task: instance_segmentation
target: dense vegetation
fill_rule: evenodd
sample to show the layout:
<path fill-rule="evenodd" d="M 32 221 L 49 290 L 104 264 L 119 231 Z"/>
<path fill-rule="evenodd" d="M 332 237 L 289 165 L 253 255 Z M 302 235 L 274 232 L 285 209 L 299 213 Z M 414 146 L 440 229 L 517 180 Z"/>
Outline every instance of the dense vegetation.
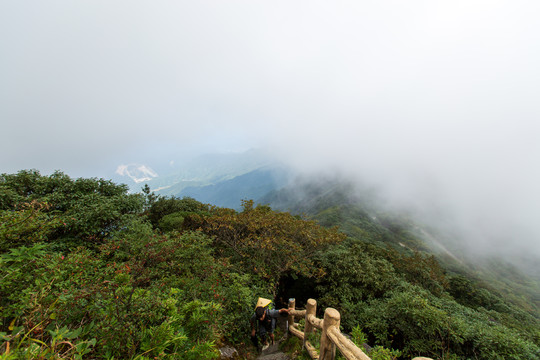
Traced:
<path fill-rule="evenodd" d="M 324 306 L 334 306 L 342 311 L 342 326 L 349 332 L 359 325 L 371 343 L 402 350 L 405 358 L 416 355 L 447 359 L 530 359 L 539 358 L 540 331 L 539 310 L 540 287 L 538 281 L 524 275 L 509 264 L 494 260 L 487 265 L 456 262 L 447 258 L 436 258 L 429 252 L 429 248 L 417 233 L 417 226 L 406 216 L 398 216 L 383 211 L 374 204 L 376 197 L 366 189 L 360 198 L 349 184 L 330 182 L 322 184 L 307 183 L 302 187 L 303 191 L 285 189 L 264 199 L 280 208 L 303 213 L 327 226 L 337 226 L 349 236 L 346 241 L 320 254 L 320 265 L 328 275 L 317 283 L 316 295 Z"/>
<path fill-rule="evenodd" d="M 419 354 L 444 359 L 537 359 L 540 355 L 540 326 L 535 308 L 526 309 L 483 287 L 467 276 L 448 273 L 435 258 L 416 251 L 401 251 L 377 244 L 374 239 L 402 236 L 417 241 L 409 234 L 376 225 L 360 213 L 355 214 L 354 234 L 346 235 L 335 228 L 323 227 L 318 223 L 246 201 L 241 211 L 215 207 L 187 198 L 180 199 L 154 196 L 147 187 L 141 194 L 129 194 L 126 187 L 101 179 L 73 179 L 59 172 L 44 177 L 35 171 L 23 171 L 0 177 L 0 359 L 40 358 L 153 359 L 211 359 L 219 357 L 218 346 L 233 343 L 247 359 L 254 356 L 248 336 L 249 317 L 258 296 L 271 297 L 276 295 L 279 283 L 285 278 L 308 279 L 306 292 L 318 297 L 320 307 L 332 306 L 341 310 L 343 329 L 366 339 L 368 343 L 401 350 L 403 359 Z M 326 225 L 340 225 L 341 209 L 321 206 L 325 219 L 318 219 Z"/>

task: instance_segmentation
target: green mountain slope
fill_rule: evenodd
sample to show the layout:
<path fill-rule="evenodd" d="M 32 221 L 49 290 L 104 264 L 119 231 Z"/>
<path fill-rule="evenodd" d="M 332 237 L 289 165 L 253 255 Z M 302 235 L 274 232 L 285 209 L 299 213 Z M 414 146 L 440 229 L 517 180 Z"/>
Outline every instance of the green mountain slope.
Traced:
<path fill-rule="evenodd" d="M 336 226 L 351 238 L 385 247 L 390 247 L 406 254 L 410 254 L 416 251 L 429 255 L 435 255 L 439 263 L 451 274 L 464 276 L 472 280 L 475 285 L 487 290 L 506 301 L 516 305 L 537 317 L 540 317 L 540 279 L 523 273 L 516 266 L 500 257 L 489 256 L 471 259 L 463 249 L 459 249 L 454 244 L 446 245 L 445 235 L 432 228 L 417 222 L 409 215 L 385 211 L 377 207 L 378 198 L 374 190 L 366 189 L 360 192 L 351 184 L 337 181 L 317 182 L 306 181 L 297 183 L 293 186 L 272 192 L 261 200 L 277 209 L 290 211 L 297 214 L 304 214 L 307 218 L 316 220 L 324 226 Z"/>
<path fill-rule="evenodd" d="M 263 168 L 223 181 L 211 185 L 201 186 L 193 186 L 187 187 L 175 195 L 181 198 L 185 196 L 194 198 L 200 202 L 213 204 L 218 206 L 239 209 L 241 206 L 241 200 L 250 199 L 259 199 L 274 190 L 282 187 L 287 183 L 289 176 L 285 170 L 278 168 Z"/>

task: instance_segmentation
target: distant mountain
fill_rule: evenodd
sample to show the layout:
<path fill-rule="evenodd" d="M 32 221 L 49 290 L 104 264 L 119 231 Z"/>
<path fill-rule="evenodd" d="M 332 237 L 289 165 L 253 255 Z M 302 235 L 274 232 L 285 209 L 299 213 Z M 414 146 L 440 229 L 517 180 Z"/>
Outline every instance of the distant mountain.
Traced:
<path fill-rule="evenodd" d="M 200 202 L 214 204 L 218 206 L 238 209 L 241 205 L 241 200 L 248 199 L 258 201 L 270 192 L 274 191 L 281 188 L 287 184 L 290 178 L 289 172 L 282 168 L 266 168 L 253 171 L 212 185 L 204 186 L 192 186 L 184 188 L 177 196 L 182 197 L 186 196 L 194 198 Z"/>
<path fill-rule="evenodd" d="M 275 164 L 265 151 L 253 149 L 244 152 L 236 153 L 217 153 L 200 155 L 190 159 L 181 161 L 171 161 L 167 167 L 161 167 L 158 172 L 154 171 L 151 164 L 132 164 L 119 166 L 114 177 L 114 181 L 128 184 L 132 192 L 137 192 L 147 183 L 155 193 L 162 195 L 176 196 L 189 187 L 201 187 L 217 184 L 265 167 Z"/>

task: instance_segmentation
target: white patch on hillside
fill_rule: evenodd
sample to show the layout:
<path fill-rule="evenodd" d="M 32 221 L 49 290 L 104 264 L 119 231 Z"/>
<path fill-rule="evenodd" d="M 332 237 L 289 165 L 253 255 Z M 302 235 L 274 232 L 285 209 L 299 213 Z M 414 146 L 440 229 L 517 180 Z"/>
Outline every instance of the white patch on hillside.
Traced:
<path fill-rule="evenodd" d="M 126 165 L 122 164 L 117 167 L 116 173 L 122 176 L 127 176 L 132 179 L 135 183 L 139 183 L 151 180 L 159 176 L 154 170 L 149 167 L 145 165 L 139 164 L 130 164 Z"/>
<path fill-rule="evenodd" d="M 463 261 L 461 260 L 455 255 L 451 252 L 436 238 L 423 229 L 418 228 L 418 229 L 425 240 L 429 241 L 429 242 L 434 250 L 441 252 L 445 254 L 456 261 L 462 264 L 463 264 Z"/>

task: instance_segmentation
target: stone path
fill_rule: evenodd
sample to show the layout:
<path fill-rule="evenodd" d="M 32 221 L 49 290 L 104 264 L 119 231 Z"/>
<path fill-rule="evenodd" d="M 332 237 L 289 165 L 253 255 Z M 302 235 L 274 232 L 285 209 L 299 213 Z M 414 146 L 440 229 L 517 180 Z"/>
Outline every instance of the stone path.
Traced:
<path fill-rule="evenodd" d="M 279 349 L 279 344 L 282 339 L 277 339 L 276 337 L 274 345 L 271 345 L 265 350 L 256 358 L 259 360 L 290 360 L 290 357 Z M 287 318 L 279 318 L 277 325 L 282 331 L 282 333 L 287 333 Z"/>
<path fill-rule="evenodd" d="M 262 354 L 257 357 L 257 359 L 262 360 L 289 360 L 290 358 L 284 353 L 279 350 L 279 343 L 277 340 L 274 345 L 272 345 L 261 353 Z"/>

